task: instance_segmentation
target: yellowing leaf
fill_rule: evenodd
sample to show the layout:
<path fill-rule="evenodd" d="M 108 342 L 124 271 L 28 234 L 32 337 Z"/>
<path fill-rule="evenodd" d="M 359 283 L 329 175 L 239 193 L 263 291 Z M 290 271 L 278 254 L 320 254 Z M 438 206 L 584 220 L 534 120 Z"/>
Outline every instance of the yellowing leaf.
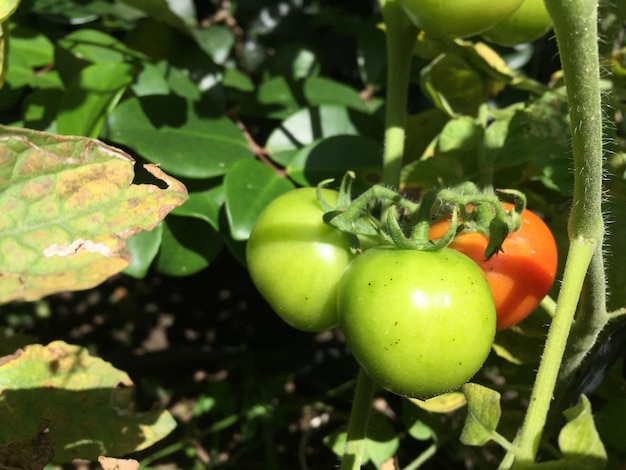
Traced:
<path fill-rule="evenodd" d="M 183 184 L 162 172 L 156 165 L 145 165 L 145 169 L 155 180 L 155 184 L 133 184 L 134 160 L 124 152 L 93 139 L 63 136 L 23 129 L 0 126 L 0 277 L 0 303 L 15 300 L 34 300 L 55 292 L 91 288 L 126 267 L 129 262 L 124 239 L 143 230 L 151 230 L 173 209 L 187 200 L 187 191 Z"/>
<path fill-rule="evenodd" d="M 426 400 L 422 400 L 411 398 L 408 399 L 417 406 L 427 411 L 438 413 L 448 413 L 456 410 L 462 407 L 466 404 L 466 399 L 464 394 L 460 392 L 452 392 L 434 397 Z"/>

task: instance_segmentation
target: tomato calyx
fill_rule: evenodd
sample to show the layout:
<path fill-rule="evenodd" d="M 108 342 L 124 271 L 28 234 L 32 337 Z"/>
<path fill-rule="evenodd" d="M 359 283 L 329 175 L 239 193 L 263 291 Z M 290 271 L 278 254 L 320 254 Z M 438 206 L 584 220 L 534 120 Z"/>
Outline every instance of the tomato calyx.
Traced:
<path fill-rule="evenodd" d="M 322 181 L 318 186 L 318 199 L 325 212 L 324 222 L 348 235 L 354 252 L 361 252 L 359 236 L 378 237 L 380 244 L 394 245 L 400 248 L 427 251 L 437 251 L 447 246 L 457 234 L 464 230 L 481 232 L 490 238 L 484 253 L 487 260 L 502 250 L 502 245 L 507 236 L 521 227 L 521 215 L 527 203 L 523 193 L 510 189 L 498 190 L 497 193 L 513 203 L 512 209 L 505 211 L 498 196 L 492 190 L 483 191 L 469 181 L 452 187 L 435 189 L 425 192 L 419 202 L 412 201 L 391 188 L 376 184 L 352 200 L 351 187 L 354 174 L 348 171 L 342 181 L 337 204 L 333 207 L 321 198 L 321 190 L 333 180 Z M 442 237 L 434 240 L 429 238 L 429 229 L 432 222 L 444 218 L 450 218 L 451 222 L 448 230 Z"/>

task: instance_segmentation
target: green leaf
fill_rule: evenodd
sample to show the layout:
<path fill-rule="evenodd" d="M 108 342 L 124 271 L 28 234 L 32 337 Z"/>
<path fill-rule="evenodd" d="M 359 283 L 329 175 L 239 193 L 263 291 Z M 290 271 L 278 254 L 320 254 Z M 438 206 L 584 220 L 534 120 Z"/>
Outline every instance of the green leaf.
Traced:
<path fill-rule="evenodd" d="M 462 390 L 466 397 L 468 409 L 466 420 L 460 438 L 461 442 L 466 445 L 477 446 L 482 446 L 492 439 L 496 432 L 501 413 L 500 404 L 500 394 L 497 392 L 486 387 L 472 383 L 463 384 Z"/>
<path fill-rule="evenodd" d="M 3 424 L 0 428 L 0 442 L 19 439 L 30 439 L 42 420 L 49 420 L 49 432 L 54 448 L 54 463 L 68 463 L 77 458 L 95 460 L 102 454 L 125 454 L 146 448 L 168 435 L 176 426 L 175 419 L 165 410 L 156 410 L 145 412 L 136 412 L 134 402 L 134 385 L 126 373 L 120 371 L 101 359 L 90 356 L 87 349 L 58 341 L 45 345 L 30 345 L 2 359 L 0 369 L 0 412 L 3 417 Z"/>
<path fill-rule="evenodd" d="M 300 149 L 292 158 L 286 168 L 288 175 L 298 183 L 304 186 L 316 186 L 319 182 L 331 178 L 339 182 L 347 170 L 353 170 L 356 174 L 356 184 L 360 190 L 366 189 L 373 184 L 381 180 L 382 166 L 382 150 L 377 142 L 364 137 L 349 135 L 341 135 L 321 139 Z"/>
<path fill-rule="evenodd" d="M 483 140 L 483 130 L 482 126 L 476 123 L 475 119 L 469 116 L 461 116 L 445 123 L 437 140 L 437 153 L 476 153 L 476 150 Z"/>
<path fill-rule="evenodd" d="M 44 131 L 56 133 L 56 113 L 63 95 L 63 91 L 59 89 L 41 89 L 35 90 L 26 97 L 23 102 L 24 114 L 23 113 L 24 127 Z"/>
<path fill-rule="evenodd" d="M 497 153 L 495 161 L 496 171 L 519 165 L 528 165 L 534 174 L 533 178 L 540 181 L 549 188 L 556 190 L 569 197 L 573 190 L 573 179 L 571 175 L 569 158 L 571 151 L 569 139 L 570 134 L 566 103 L 562 98 L 552 93 L 547 94 L 516 111 L 510 121 L 506 138 L 502 146 Z"/>
<path fill-rule="evenodd" d="M 453 54 L 442 54 L 422 70 L 421 83 L 424 92 L 438 108 L 453 116 L 463 115 L 476 116 L 480 105 L 486 101 L 488 96 L 488 88 L 485 80 L 462 58 Z"/>
<path fill-rule="evenodd" d="M 413 115 L 408 116 L 406 126 L 405 160 L 409 162 L 432 156 L 432 151 L 427 153 L 432 146 L 434 139 L 439 136 L 445 124 L 450 118 L 447 114 L 437 108 L 432 108 Z"/>
<path fill-rule="evenodd" d="M 33 300 L 55 292 L 91 288 L 126 267 L 128 260 L 124 240 L 135 233 L 155 227 L 167 213 L 187 199 L 186 187 L 151 164 L 144 167 L 165 190 L 154 184 L 131 185 L 134 175 L 132 158 L 123 152 L 93 139 L 60 136 L 23 129 L 0 127 L 0 254 L 0 272 L 4 281 L 0 284 L 0 303 L 16 299 Z"/>
<path fill-rule="evenodd" d="M 383 463 L 395 454 L 399 446 L 399 438 L 397 433 L 388 420 L 382 413 L 372 410 L 369 418 L 363 458 L 363 465 L 370 461 L 376 464 L 376 468 L 380 468 Z M 324 444 L 330 448 L 337 455 L 342 456 L 345 447 L 347 432 L 347 426 L 343 426 L 324 438 Z"/>
<path fill-rule="evenodd" d="M 398 434 L 391 424 L 386 416 L 376 411 L 372 411 L 368 422 L 367 435 L 365 446 L 365 452 L 367 456 L 376 466 L 376 468 L 380 468 L 384 462 L 395 455 L 399 447 L 399 439 Z"/>
<path fill-rule="evenodd" d="M 88 62 L 95 64 L 106 62 L 113 62 L 124 63 L 139 60 L 147 60 L 145 55 L 129 47 L 118 39 L 101 31 L 93 29 L 79 29 L 68 34 L 59 41 L 58 45 L 76 57 Z"/>
<path fill-rule="evenodd" d="M 606 468 L 607 458 L 606 452 L 595 427 L 590 403 L 586 396 L 582 395 L 580 404 L 572 408 L 565 410 L 564 414 L 568 421 L 561 431 L 558 439 L 560 449 L 564 456 L 567 463 L 566 468 L 571 469 L 592 470 L 596 469 L 600 470 Z"/>
<path fill-rule="evenodd" d="M 225 26 L 217 25 L 213 25 L 207 28 L 193 28 L 191 31 L 192 35 L 202 50 L 206 52 L 216 64 L 223 65 L 228 58 L 235 43 L 235 39 L 231 30 Z"/>
<path fill-rule="evenodd" d="M 401 180 L 403 187 L 414 189 L 419 191 L 435 187 L 441 187 L 461 182 L 464 178 L 463 166 L 456 157 L 444 155 L 437 155 L 437 156 L 413 162 L 405 166 L 402 171 Z"/>
<path fill-rule="evenodd" d="M 131 87 L 134 95 L 138 97 L 153 95 L 168 95 L 171 91 L 166 78 L 157 66 L 148 62 L 141 63 L 141 69 Z"/>
<path fill-rule="evenodd" d="M 11 25 L 10 27 L 10 39 L 9 60 L 13 67 L 12 59 L 19 57 L 19 61 L 32 68 L 43 67 L 54 62 L 54 44 L 43 34 L 35 29 L 29 28 L 22 25 Z"/>
<path fill-rule="evenodd" d="M 245 92 L 250 92 L 255 90 L 255 86 L 251 79 L 246 74 L 239 70 L 235 68 L 226 67 L 224 70 L 223 85 L 237 90 Z"/>
<path fill-rule="evenodd" d="M 303 90 L 308 103 L 312 106 L 329 105 L 337 105 L 342 106 L 366 113 L 371 112 L 367 104 L 356 90 L 346 85 L 331 79 L 323 77 L 309 77 L 304 82 Z"/>
<path fill-rule="evenodd" d="M 265 79 L 258 85 L 256 93 L 252 95 L 245 96 L 242 101 L 241 114 L 247 116 L 254 116 L 273 119 L 285 119 L 306 104 L 301 89 L 302 85 L 301 82 L 294 82 L 289 80 L 283 76 L 278 76 Z M 227 85 L 227 75 L 224 78 L 224 84 Z"/>
<path fill-rule="evenodd" d="M 170 5 L 176 5 L 176 2 L 169 2 L 166 0 L 120 0 L 124 3 L 147 13 L 152 18 L 182 31 L 186 32 L 188 28 L 191 19 L 188 13 L 188 2 L 183 1 L 179 3 L 179 9 L 176 13 L 171 9 Z"/>
<path fill-rule="evenodd" d="M 107 135 L 112 141 L 129 146 L 150 161 L 158 164 L 167 171 L 177 175 L 192 178 L 208 178 L 221 175 L 227 172 L 236 161 L 254 157 L 242 133 L 233 122 L 219 112 L 208 102 L 195 103 L 171 95 L 167 96 L 147 96 L 140 99 L 131 98 L 121 103 L 108 118 Z"/>
<path fill-rule="evenodd" d="M 378 141 L 382 141 L 382 126 L 370 116 L 338 106 L 325 105 L 318 107 L 301 109 L 281 123 L 270 135 L 265 146 L 270 153 L 298 149 L 321 138 L 339 135 L 360 135 Z"/>
<path fill-rule="evenodd" d="M 155 262 L 156 268 L 161 273 L 172 276 L 188 276 L 205 269 L 220 251 L 223 245 L 222 237 L 208 223 L 194 217 L 170 216 L 164 222 L 161 246 Z"/>
<path fill-rule="evenodd" d="M 162 238 L 162 225 L 160 224 L 150 231 L 144 231 L 132 236 L 127 239 L 126 243 L 130 258 L 130 264 L 124 269 L 124 273 L 138 279 L 145 277 L 150 266 L 158 253 Z"/>
<path fill-rule="evenodd" d="M 189 199 L 185 204 L 174 209 L 171 213 L 182 216 L 195 217 L 203 220 L 209 223 L 214 230 L 219 231 L 220 210 L 224 204 L 225 198 L 223 184 L 206 188 L 192 181 L 188 183 Z"/>
<path fill-rule="evenodd" d="M 278 175 L 275 171 L 258 161 L 254 160 L 241 160 L 234 165 L 224 178 L 224 185 L 226 201 L 226 209 L 231 235 L 234 240 L 244 240 L 248 239 L 253 226 L 262 210 L 275 198 L 293 189 L 294 185 L 287 179 Z"/>
<path fill-rule="evenodd" d="M 134 71 L 133 67 L 127 64 L 110 62 L 105 62 L 86 67 L 78 75 L 75 80 L 68 85 L 59 105 L 57 121 L 57 132 L 66 135 L 82 135 L 92 137 L 97 137 L 106 117 L 110 110 L 117 102 L 124 91 L 133 81 Z"/>

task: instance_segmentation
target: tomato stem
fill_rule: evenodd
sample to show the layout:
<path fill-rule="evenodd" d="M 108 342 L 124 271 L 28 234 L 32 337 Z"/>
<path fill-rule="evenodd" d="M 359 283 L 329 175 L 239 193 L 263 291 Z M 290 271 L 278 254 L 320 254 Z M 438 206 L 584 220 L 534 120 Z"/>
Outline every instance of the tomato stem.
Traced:
<path fill-rule="evenodd" d="M 574 166 L 574 199 L 568 224 L 570 243 L 561 290 L 558 297 L 553 321 L 551 325 L 524 422 L 517 440 L 516 465 L 528 465 L 534 461 L 554 393 L 561 366 L 566 366 L 559 380 L 567 382 L 594 341 L 597 335 L 608 319 L 605 309 L 604 274 L 601 247 L 604 229 L 601 207 L 602 195 L 602 132 L 597 29 L 597 2 L 593 0 L 544 0 L 552 19 L 560 54 L 569 105 Z M 581 327 L 577 328 L 574 319 L 584 282 L 593 293 L 592 309 L 582 309 L 576 321 Z M 568 345 L 569 331 L 573 332 Z"/>
<path fill-rule="evenodd" d="M 382 12 L 386 28 L 387 60 L 387 85 L 385 125 L 385 142 L 383 158 L 383 183 L 397 187 L 400 183 L 405 143 L 408 93 L 408 89 L 414 44 L 417 37 L 418 29 L 410 20 L 396 0 L 381 0 Z"/>
<path fill-rule="evenodd" d="M 360 368 L 356 384 L 355 394 L 348 424 L 346 443 L 342 459 L 340 470 L 357 470 L 361 468 L 365 446 L 371 403 L 375 388 L 375 384 L 362 368 Z"/>

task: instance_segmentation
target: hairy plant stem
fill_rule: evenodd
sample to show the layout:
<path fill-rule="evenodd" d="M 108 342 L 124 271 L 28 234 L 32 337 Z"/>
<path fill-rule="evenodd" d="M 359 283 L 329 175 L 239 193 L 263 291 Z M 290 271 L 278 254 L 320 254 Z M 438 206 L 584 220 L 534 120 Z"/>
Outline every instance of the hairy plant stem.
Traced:
<path fill-rule="evenodd" d="M 387 84 L 385 126 L 385 136 L 383 160 L 383 172 L 382 179 L 383 183 L 397 187 L 400 183 L 400 176 L 402 168 L 405 140 L 405 130 L 407 114 L 408 87 L 414 46 L 418 30 L 395 0 L 381 1 L 382 12 L 386 27 L 387 61 Z"/>
<path fill-rule="evenodd" d="M 361 468 L 364 450 L 371 403 L 375 387 L 374 383 L 361 367 L 360 368 L 356 384 L 355 395 L 352 406 L 347 432 L 347 438 L 341 464 L 340 470 L 356 470 Z"/>
<path fill-rule="evenodd" d="M 524 422 L 516 441 L 515 466 L 527 466 L 534 462 L 562 362 L 575 367 L 564 355 L 586 274 L 590 265 L 594 266 L 589 272 L 587 281 L 593 289 L 604 284 L 604 273 L 599 260 L 604 229 L 601 209 L 602 193 L 602 141 L 601 100 L 599 82 L 599 64 L 597 38 L 597 2 L 593 0 L 544 0 L 553 20 L 566 85 L 570 116 L 574 165 L 574 199 L 569 219 L 568 229 L 570 241 L 562 287 L 557 302 L 555 315 L 551 325 Z M 585 341 L 585 332 L 576 330 L 580 338 L 571 337 L 570 345 Z M 593 316 L 603 311 L 603 307 L 592 309 L 589 314 Z M 604 298 L 596 298 L 595 302 L 604 302 Z"/>
<path fill-rule="evenodd" d="M 383 164 L 382 183 L 394 187 L 399 187 L 403 161 L 409 78 L 414 44 L 418 31 L 395 0 L 380 0 L 386 30 L 387 52 L 387 86 Z M 348 428 L 346 444 L 340 470 L 358 470 L 361 466 L 364 450 L 369 414 L 375 386 L 371 378 L 360 367 Z"/>

